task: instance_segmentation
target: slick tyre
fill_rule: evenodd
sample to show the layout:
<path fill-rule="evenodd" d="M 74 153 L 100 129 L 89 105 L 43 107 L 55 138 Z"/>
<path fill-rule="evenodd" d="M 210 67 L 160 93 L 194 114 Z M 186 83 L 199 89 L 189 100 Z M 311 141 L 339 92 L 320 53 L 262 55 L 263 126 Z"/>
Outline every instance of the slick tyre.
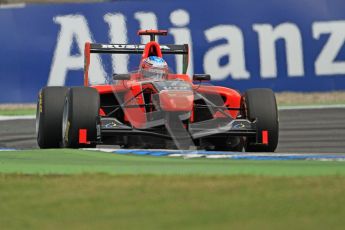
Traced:
<path fill-rule="evenodd" d="M 279 127 L 278 114 L 275 96 L 271 89 L 251 89 L 246 91 L 242 98 L 242 104 L 244 113 L 244 117 L 252 121 L 256 120 L 257 130 L 257 135 L 261 137 L 262 131 L 267 131 L 268 135 L 268 144 L 257 143 L 257 140 L 254 138 L 246 138 L 245 149 L 248 152 L 274 152 L 278 145 Z M 259 142 L 262 140 L 259 138 Z"/>
<path fill-rule="evenodd" d="M 63 147 L 68 148 L 95 147 L 97 140 L 97 129 L 98 119 L 100 104 L 100 99 L 98 91 L 96 89 L 88 87 L 73 87 L 67 93 L 64 105 L 62 124 L 62 137 Z M 81 143 L 80 140 L 81 131 L 86 131 L 86 137 L 87 143 Z"/>
<path fill-rule="evenodd" d="M 37 143 L 40 148 L 59 148 L 62 140 L 61 138 L 62 134 L 62 119 L 64 103 L 65 98 L 68 88 L 66 87 L 45 87 L 40 90 L 38 97 L 36 113 L 36 129 Z"/>

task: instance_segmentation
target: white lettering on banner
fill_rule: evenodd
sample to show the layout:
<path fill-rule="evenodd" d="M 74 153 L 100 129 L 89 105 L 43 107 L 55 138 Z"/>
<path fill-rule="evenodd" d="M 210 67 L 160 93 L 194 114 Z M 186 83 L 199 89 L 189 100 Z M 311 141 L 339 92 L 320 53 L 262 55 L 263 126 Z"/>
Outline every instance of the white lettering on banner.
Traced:
<path fill-rule="evenodd" d="M 109 33 L 110 43 L 122 44 L 126 44 L 128 42 L 127 35 L 126 19 L 124 15 L 119 13 L 115 13 L 117 14 L 106 14 L 104 17 L 104 21 L 108 23 L 109 27 Z M 127 54 L 123 54 L 121 55 L 111 55 L 112 61 L 112 65 L 113 73 L 127 73 L 128 71 L 129 55 Z"/>
<path fill-rule="evenodd" d="M 219 25 L 208 29 L 205 31 L 205 35 L 208 42 L 216 41 L 224 38 L 227 42 L 227 44 L 223 44 L 212 48 L 207 51 L 204 57 L 204 69 L 206 73 L 211 73 L 213 80 L 222 80 L 226 79 L 231 74 L 233 79 L 249 79 L 250 73 L 246 69 L 245 65 L 244 44 L 242 31 L 238 27 L 230 25 Z M 225 56 L 229 56 L 229 62 L 221 67 L 220 64 L 220 59 Z"/>
<path fill-rule="evenodd" d="M 300 77 L 304 75 L 303 49 L 302 48 L 302 38 L 300 32 L 298 28 L 295 24 L 289 23 L 283 23 L 274 28 L 269 24 L 253 24 L 253 30 L 257 32 L 259 37 L 259 42 L 261 69 L 261 78 L 276 78 L 277 76 L 276 42 L 279 39 L 284 39 L 287 59 L 287 67 L 288 75 L 292 77 Z"/>
<path fill-rule="evenodd" d="M 62 16 L 58 16 L 54 18 L 54 22 L 60 25 L 60 30 L 55 51 L 47 85 L 50 86 L 60 86 L 65 85 L 66 78 L 68 71 L 73 70 L 78 70 L 83 68 L 84 62 L 84 45 L 86 41 L 92 41 L 90 31 L 88 27 L 86 19 L 81 15 L 66 15 Z M 90 77 L 90 83 L 101 83 L 105 82 L 105 73 L 102 67 L 101 62 L 98 55 L 94 55 L 91 60 Z M 75 38 L 76 42 L 80 53 L 80 55 L 71 55 L 72 44 Z"/>
<path fill-rule="evenodd" d="M 316 60 L 315 65 L 315 71 L 316 75 L 328 75 L 345 74 L 345 61 L 335 61 L 336 58 L 342 47 L 345 43 L 345 21 L 331 21 L 327 22 L 316 22 L 312 24 L 313 37 L 318 40 L 322 34 L 330 34 L 329 38 Z"/>
<path fill-rule="evenodd" d="M 278 77 L 277 52 L 276 43 L 280 40 L 284 41 L 287 71 L 287 77 L 301 77 L 305 75 L 303 47 L 301 31 L 296 24 L 287 22 L 274 26 L 267 24 L 253 24 L 252 28 L 258 35 L 260 66 L 260 74 L 262 79 L 274 79 Z M 234 25 L 214 25 L 204 31 L 206 41 L 210 43 L 220 41 L 225 41 L 208 49 L 203 57 L 203 68 L 205 73 L 210 73 L 213 80 L 224 80 L 230 76 L 235 80 L 246 80 L 250 78 L 250 73 L 246 67 L 245 47 L 243 34 L 241 29 Z M 87 21 L 83 15 L 65 15 L 57 16 L 53 19 L 60 27 L 47 85 L 64 85 L 69 71 L 74 70 L 82 70 L 84 65 L 84 45 L 86 41 L 92 42 L 92 35 L 88 26 Z M 313 22 L 312 27 L 313 38 L 318 41 L 322 35 L 329 35 L 328 40 L 322 48 L 314 64 L 315 70 L 315 76 L 345 74 L 345 60 L 336 60 L 337 56 L 345 43 L 345 21 L 327 21 L 325 22 Z M 111 44 L 103 44 L 102 47 L 106 49 L 145 49 L 145 44 L 128 44 L 127 19 L 123 13 L 108 13 L 103 18 L 109 27 L 109 39 Z M 185 9 L 176 9 L 170 13 L 170 22 L 174 26 L 168 29 L 174 40 L 175 44 L 189 44 L 190 49 L 188 75 L 193 75 L 194 69 L 192 33 L 189 27 L 190 21 L 190 14 Z M 90 69 L 90 83 L 105 83 L 106 75 L 99 54 L 92 54 Z M 139 23 L 140 29 L 157 29 L 157 16 L 152 12 L 140 12 L 134 13 L 134 17 Z M 129 55 L 125 54 L 112 55 L 112 68 L 114 73 L 128 73 Z M 182 72 L 182 55 L 175 55 L 176 61 L 176 69 L 178 73 Z M 73 41 L 77 44 L 78 54 L 71 54 Z M 169 50 L 169 46 L 161 45 L 161 50 Z M 221 63 L 221 58 L 228 58 L 228 63 Z M 147 43 L 143 38 L 148 36 L 142 36 L 142 42 Z"/>
<path fill-rule="evenodd" d="M 186 11 L 182 9 L 180 9 L 173 11 L 170 15 L 170 20 L 174 26 L 180 27 L 178 28 L 173 28 L 169 29 L 169 33 L 173 35 L 174 36 L 175 44 L 188 44 L 189 46 L 189 61 L 187 73 L 190 76 L 192 76 L 194 71 L 193 57 L 193 53 L 192 38 L 190 30 L 186 27 L 189 23 L 190 21 L 190 17 L 187 11 Z M 183 71 L 183 67 L 181 64 L 183 61 L 183 57 L 180 55 L 175 55 L 176 68 L 176 72 L 178 73 L 182 73 Z"/>
<path fill-rule="evenodd" d="M 137 12 L 134 14 L 135 20 L 136 18 L 139 22 L 140 28 L 141 30 L 148 29 L 157 29 L 157 20 L 156 15 L 152 12 Z M 150 42 L 150 37 L 148 36 L 141 36 L 141 43 L 144 44 Z M 158 36 L 157 35 L 156 40 L 158 43 L 159 41 Z"/>

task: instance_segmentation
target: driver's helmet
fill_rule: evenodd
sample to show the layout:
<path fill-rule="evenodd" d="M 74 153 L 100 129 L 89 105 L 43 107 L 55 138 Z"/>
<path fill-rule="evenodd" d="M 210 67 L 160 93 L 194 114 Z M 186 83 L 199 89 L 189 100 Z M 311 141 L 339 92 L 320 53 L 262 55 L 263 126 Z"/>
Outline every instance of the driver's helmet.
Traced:
<path fill-rule="evenodd" d="M 143 78 L 159 79 L 166 78 L 168 74 L 168 66 L 164 59 L 160 57 L 154 56 L 150 56 L 147 58 L 143 59 L 141 63 L 140 70 L 139 70 L 142 75 Z"/>

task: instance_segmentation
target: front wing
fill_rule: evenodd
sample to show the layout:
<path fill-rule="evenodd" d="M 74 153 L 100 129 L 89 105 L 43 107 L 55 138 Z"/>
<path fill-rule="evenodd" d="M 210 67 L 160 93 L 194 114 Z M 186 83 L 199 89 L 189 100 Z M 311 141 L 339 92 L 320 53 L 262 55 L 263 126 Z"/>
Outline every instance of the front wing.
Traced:
<path fill-rule="evenodd" d="M 244 119 L 234 119 L 229 122 L 229 120 L 223 121 L 214 119 L 201 122 L 188 124 L 188 127 L 186 127 L 181 123 L 180 127 L 187 131 L 190 137 L 194 140 L 207 137 L 220 135 L 237 136 L 257 136 L 256 121 L 252 122 L 248 120 Z M 127 135 L 143 135 L 147 136 L 160 137 L 166 139 L 173 139 L 173 137 L 169 131 L 169 126 L 173 126 L 174 129 L 178 128 L 179 124 L 166 122 L 162 123 L 159 128 L 155 127 L 149 128 L 137 129 L 122 123 L 115 118 L 101 118 L 99 127 L 100 133 L 100 139 L 102 136 Z M 167 128 L 162 128 L 164 126 Z"/>

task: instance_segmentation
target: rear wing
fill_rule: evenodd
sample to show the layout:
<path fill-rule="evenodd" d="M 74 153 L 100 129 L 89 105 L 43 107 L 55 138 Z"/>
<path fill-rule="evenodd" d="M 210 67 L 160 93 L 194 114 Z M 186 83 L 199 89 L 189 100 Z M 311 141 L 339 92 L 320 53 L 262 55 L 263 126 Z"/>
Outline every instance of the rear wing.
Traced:
<path fill-rule="evenodd" d="M 156 39 L 157 34 L 159 36 L 165 36 L 169 33 L 168 32 L 167 30 L 154 30 L 150 29 L 152 30 L 140 30 L 136 33 L 140 36 L 147 35 L 151 36 L 150 37 L 150 41 L 155 41 Z"/>
<path fill-rule="evenodd" d="M 134 45 L 136 44 L 104 44 L 90 43 L 86 42 L 85 45 L 85 50 L 84 55 L 85 55 L 84 78 L 84 85 L 87 86 L 88 84 L 88 73 L 90 62 L 90 53 L 97 53 L 120 54 L 143 54 L 145 48 L 145 44 Z M 183 74 L 186 74 L 188 66 L 189 56 L 189 48 L 188 44 L 179 45 L 171 44 L 165 45 L 160 45 L 160 47 L 162 54 L 168 54 L 183 55 Z"/>

